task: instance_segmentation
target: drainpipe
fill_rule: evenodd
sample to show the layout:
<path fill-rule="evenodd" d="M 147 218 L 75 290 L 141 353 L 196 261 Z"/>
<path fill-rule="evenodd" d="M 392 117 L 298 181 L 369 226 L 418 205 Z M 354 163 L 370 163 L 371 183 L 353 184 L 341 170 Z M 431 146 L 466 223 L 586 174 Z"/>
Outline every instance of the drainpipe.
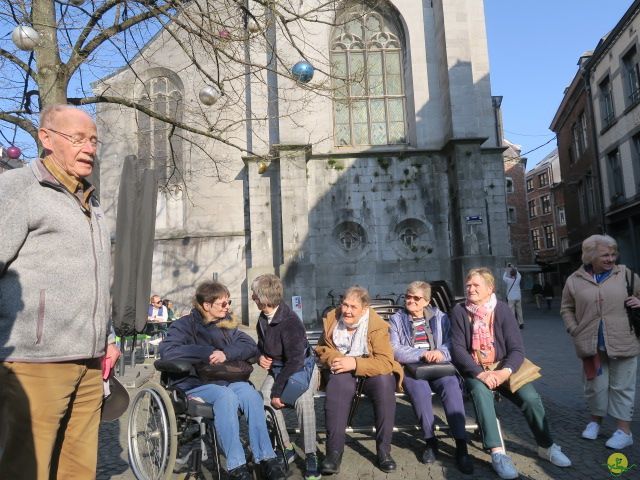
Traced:
<path fill-rule="evenodd" d="M 603 233 L 607 233 L 605 218 L 604 197 L 602 186 L 602 178 L 599 159 L 599 151 L 595 118 L 595 114 L 589 76 L 590 71 L 582 65 L 580 67 L 584 84 L 584 87 L 587 94 L 587 107 L 591 124 L 595 162 L 595 167 L 594 172 L 596 176 L 597 192 L 599 199 L 600 215 L 601 229 Z"/>

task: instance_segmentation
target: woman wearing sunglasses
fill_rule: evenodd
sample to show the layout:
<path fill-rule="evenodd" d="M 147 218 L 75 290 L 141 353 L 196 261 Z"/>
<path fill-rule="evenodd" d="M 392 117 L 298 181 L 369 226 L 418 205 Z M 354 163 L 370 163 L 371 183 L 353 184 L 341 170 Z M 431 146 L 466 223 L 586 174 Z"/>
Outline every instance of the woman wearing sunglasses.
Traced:
<path fill-rule="evenodd" d="M 431 285 L 422 281 L 415 281 L 408 285 L 405 296 L 405 309 L 396 312 L 390 319 L 390 334 L 395 360 L 402 364 L 419 362 L 432 363 L 450 362 L 451 358 L 449 351 L 450 347 L 450 323 L 447 315 L 435 307 L 429 305 L 431 298 Z M 405 374 L 403 382 L 404 391 L 409 395 L 415 413 L 421 424 L 426 445 L 422 458 L 422 463 L 429 464 L 435 462 L 438 450 L 438 444 L 434 432 L 434 417 L 432 403 L 432 391 L 440 396 L 456 447 L 456 464 L 461 472 L 468 474 L 473 473 L 473 465 L 467 449 L 465 425 L 465 413 L 460 381 L 456 375 L 449 375 L 429 380 L 417 379 Z"/>

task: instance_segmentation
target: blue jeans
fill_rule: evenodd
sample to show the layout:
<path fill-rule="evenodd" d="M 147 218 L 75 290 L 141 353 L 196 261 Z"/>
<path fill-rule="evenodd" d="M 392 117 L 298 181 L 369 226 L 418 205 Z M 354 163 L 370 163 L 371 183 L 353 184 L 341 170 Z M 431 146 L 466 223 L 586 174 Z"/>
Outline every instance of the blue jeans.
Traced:
<path fill-rule="evenodd" d="M 247 419 L 249 434 L 249 442 L 255 461 L 257 462 L 276 457 L 270 439 L 267 428 L 262 396 L 252 385 L 246 382 L 235 382 L 225 386 L 213 384 L 205 384 L 190 390 L 187 393 L 188 397 L 198 397 L 213 406 L 214 418 L 213 422 L 222 449 L 227 460 L 227 471 L 231 470 L 245 464 L 246 460 L 240 437 L 238 417 L 236 413 L 239 408 Z"/>

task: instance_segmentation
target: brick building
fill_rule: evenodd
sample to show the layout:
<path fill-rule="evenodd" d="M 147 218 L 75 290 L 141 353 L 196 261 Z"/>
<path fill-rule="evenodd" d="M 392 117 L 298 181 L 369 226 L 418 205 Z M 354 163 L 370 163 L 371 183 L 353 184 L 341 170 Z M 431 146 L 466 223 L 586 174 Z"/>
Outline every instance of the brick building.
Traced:
<path fill-rule="evenodd" d="M 565 255 L 568 245 L 564 197 L 558 152 L 556 149 L 539 162 L 536 167 L 526 174 L 527 208 L 529 223 L 531 244 L 534 255 L 534 262 L 541 266 L 545 276 L 545 281 L 551 282 L 555 286 L 561 285 L 567 273 L 568 260 Z"/>
<path fill-rule="evenodd" d="M 508 228 L 510 234 L 513 260 L 518 265 L 527 265 L 533 263 L 533 257 L 530 240 L 530 234 L 527 204 L 527 196 L 525 188 L 525 175 L 527 159 L 521 156 L 521 150 L 519 146 L 512 143 L 505 139 L 502 144 L 507 148 L 503 154 L 504 162 Z"/>

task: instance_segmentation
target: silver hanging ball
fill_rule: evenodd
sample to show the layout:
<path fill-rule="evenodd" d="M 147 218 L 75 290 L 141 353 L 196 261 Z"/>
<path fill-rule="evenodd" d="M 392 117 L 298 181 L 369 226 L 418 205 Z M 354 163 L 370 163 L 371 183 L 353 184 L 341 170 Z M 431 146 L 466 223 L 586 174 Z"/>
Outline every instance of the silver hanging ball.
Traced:
<path fill-rule="evenodd" d="M 40 35 L 35 29 L 30 26 L 26 25 L 20 25 L 15 27 L 12 33 L 12 40 L 16 46 L 19 50 L 29 51 L 33 50 L 38 44 L 40 39 Z"/>
<path fill-rule="evenodd" d="M 216 87 L 212 86 L 205 86 L 200 90 L 199 94 L 199 98 L 202 103 L 207 106 L 212 106 L 217 102 L 221 95 L 220 91 Z"/>

